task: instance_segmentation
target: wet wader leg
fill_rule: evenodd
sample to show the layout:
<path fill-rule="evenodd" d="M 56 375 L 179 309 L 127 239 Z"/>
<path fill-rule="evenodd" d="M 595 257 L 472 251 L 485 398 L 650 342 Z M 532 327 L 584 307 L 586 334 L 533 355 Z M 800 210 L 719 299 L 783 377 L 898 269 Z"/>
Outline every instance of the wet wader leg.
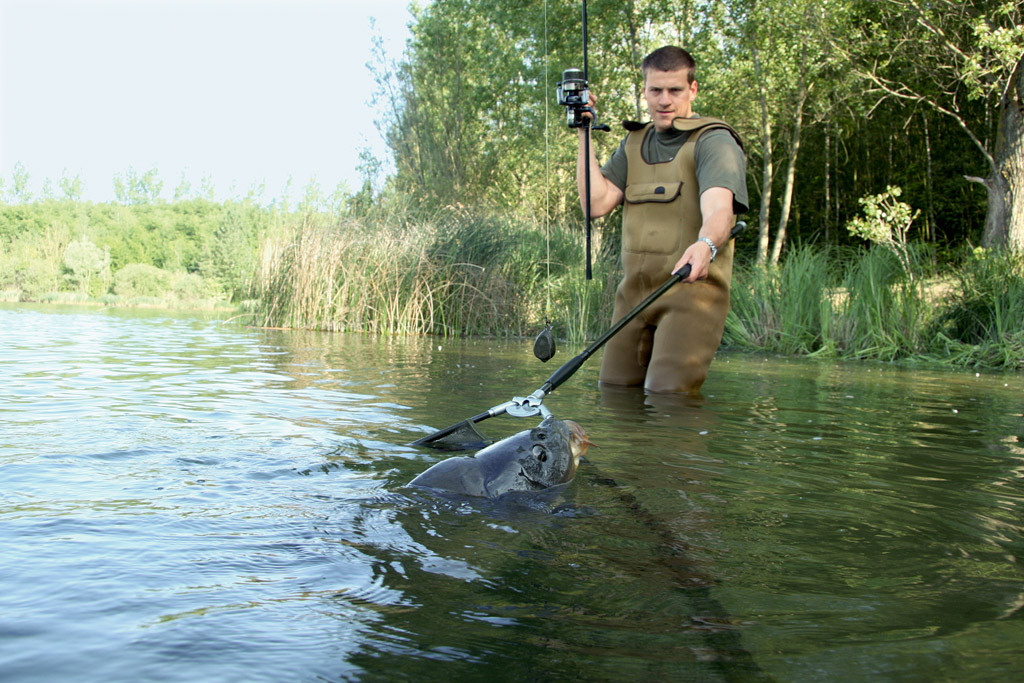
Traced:
<path fill-rule="evenodd" d="M 629 323 L 605 344 L 599 378 L 600 383 L 627 386 L 638 386 L 644 384 L 651 347 L 651 331 L 640 315 Z M 616 304 L 612 320 L 619 320 L 632 309 L 620 295 L 616 299 Z"/>
<path fill-rule="evenodd" d="M 669 294 L 672 298 L 667 310 L 659 320 L 654 336 L 654 346 L 645 384 L 646 391 L 653 392 L 697 393 L 707 377 L 710 364 L 720 344 L 729 304 L 729 291 L 708 282 L 697 282 Z"/>

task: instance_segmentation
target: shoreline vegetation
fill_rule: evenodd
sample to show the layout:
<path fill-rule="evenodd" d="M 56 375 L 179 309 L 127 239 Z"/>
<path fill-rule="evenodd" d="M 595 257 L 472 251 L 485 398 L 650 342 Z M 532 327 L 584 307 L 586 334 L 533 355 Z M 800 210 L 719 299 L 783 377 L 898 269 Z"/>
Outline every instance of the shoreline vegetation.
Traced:
<path fill-rule="evenodd" d="M 583 280 L 583 235 L 579 225 L 450 207 L 423 213 L 391 201 L 361 212 L 264 208 L 245 201 L 190 200 L 134 205 L 49 200 L 22 204 L 0 204 L 0 300 L 234 311 L 229 319 L 249 326 L 406 335 L 529 337 L 550 320 L 558 337 L 579 345 L 607 331 L 619 272 L 614 219 L 605 224 L 609 234 L 595 234 L 594 280 Z M 934 248 L 904 240 L 899 245 L 879 238 L 857 246 L 820 248 L 812 244 L 794 244 L 775 267 L 755 264 L 755 234 L 739 237 L 731 307 L 722 348 L 834 359 L 858 359 L 1008 370 L 1024 370 L 1024 258 L 1009 251 L 974 249 L 940 258 Z"/>
<path fill-rule="evenodd" d="M 553 98 L 560 73 L 579 66 L 577 6 L 435 0 L 415 9 L 402 57 L 392 60 L 377 43 L 369 63 L 388 158 L 360 154 L 361 190 L 322 192 L 314 179 L 296 202 L 289 180 L 282 197 L 268 201 L 258 184 L 243 198 L 216 201 L 212 177 L 195 187 L 184 176 L 170 195 L 155 168 L 115 176 L 112 203 L 87 202 L 77 175 L 44 180 L 38 193 L 21 162 L 0 183 L 0 299 L 32 301 L 89 300 L 111 305 L 230 306 L 237 321 L 254 325 L 390 334 L 533 336 L 550 319 L 557 336 L 577 345 L 608 330 L 618 272 L 619 211 L 595 222 L 594 280 L 584 281 L 583 233 L 575 177 L 579 135 L 559 121 L 565 112 Z M 701 3 L 637 3 L 591 12 L 588 31 L 593 71 L 587 74 L 605 124 L 645 118 L 638 59 L 662 44 L 683 44 L 698 58 L 699 114 L 726 119 L 740 132 L 747 158 L 750 230 L 740 236 L 724 348 L 793 355 L 1022 370 L 1024 364 L 1024 5 L 1018 0 L 860 1 L 733 0 Z M 599 159 L 609 159 L 624 134 L 617 128 L 590 140 Z"/>

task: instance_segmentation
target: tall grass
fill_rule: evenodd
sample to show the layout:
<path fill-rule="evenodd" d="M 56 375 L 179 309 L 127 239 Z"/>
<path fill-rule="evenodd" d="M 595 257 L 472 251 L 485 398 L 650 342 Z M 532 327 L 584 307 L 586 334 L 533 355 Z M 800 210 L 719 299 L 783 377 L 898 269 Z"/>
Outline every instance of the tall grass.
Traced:
<path fill-rule="evenodd" d="M 620 267 L 609 259 L 595 263 L 594 280 L 584 281 L 582 235 L 578 227 L 450 209 L 423 217 L 408 209 L 338 223 L 313 215 L 262 243 L 253 289 L 257 325 L 390 334 L 533 336 L 550 319 L 557 336 L 578 346 L 608 330 Z M 964 366 L 1024 368 L 1024 265 L 1021 258 L 1001 253 L 965 254 L 939 278 L 931 254 L 910 251 L 909 268 L 886 249 L 824 250 L 806 246 L 794 248 L 778 267 L 737 266 L 723 344 L 728 347 L 784 354 L 887 361 L 922 360 Z"/>
<path fill-rule="evenodd" d="M 892 361 L 925 354 L 924 332 L 934 311 L 927 301 L 923 268 L 926 262 L 919 253 L 908 251 L 899 258 L 887 249 L 875 246 L 844 259 L 845 267 L 840 292 L 846 293 L 832 301 L 833 320 L 830 338 L 836 352 L 843 357 Z"/>
<path fill-rule="evenodd" d="M 1024 259 L 1005 252 L 968 254 L 943 270 L 956 276 L 937 277 L 931 257 L 920 251 L 908 251 L 910 270 L 889 251 L 879 247 L 847 252 L 822 251 L 804 246 L 793 250 L 785 261 L 776 268 L 749 266 L 738 268 L 733 284 L 732 303 L 723 342 L 728 347 L 788 354 L 888 361 L 917 360 L 972 367 L 1024 368 Z"/>
<path fill-rule="evenodd" d="M 371 220 L 350 220 L 337 224 L 308 216 L 288 234 L 264 241 L 254 282 L 257 321 L 260 325 L 393 334 L 480 335 L 523 335 L 537 332 L 546 317 L 555 321 L 557 334 L 572 338 L 591 327 L 571 317 L 596 305 L 590 305 L 592 287 L 580 288 L 582 254 L 577 233 L 564 225 L 547 228 L 539 222 L 447 209 L 421 219 L 401 211 Z"/>
<path fill-rule="evenodd" d="M 929 331 L 934 335 L 934 347 L 957 365 L 1024 368 L 1024 255 L 1004 251 L 990 252 L 979 250 L 968 255 L 962 266 L 954 271 L 956 286 L 948 304 L 937 317 Z"/>
<path fill-rule="evenodd" d="M 723 341 L 727 346 L 763 350 L 785 354 L 812 354 L 826 346 L 830 324 L 829 296 L 835 287 L 834 267 L 828 252 L 802 247 L 792 251 L 782 266 L 737 268 L 733 281 L 730 313 L 727 319 Z"/>

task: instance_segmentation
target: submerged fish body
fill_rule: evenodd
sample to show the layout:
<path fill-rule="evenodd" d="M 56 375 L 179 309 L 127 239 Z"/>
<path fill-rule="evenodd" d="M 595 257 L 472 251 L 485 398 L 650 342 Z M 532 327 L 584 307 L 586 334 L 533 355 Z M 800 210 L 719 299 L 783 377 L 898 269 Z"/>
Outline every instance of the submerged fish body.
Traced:
<path fill-rule="evenodd" d="M 476 497 L 494 498 L 513 491 L 531 491 L 544 489 L 570 482 L 589 444 L 582 428 L 571 420 L 562 421 L 549 416 L 533 429 L 523 431 L 490 445 L 470 457 L 453 457 L 435 464 L 411 481 L 409 485 L 446 491 Z"/>

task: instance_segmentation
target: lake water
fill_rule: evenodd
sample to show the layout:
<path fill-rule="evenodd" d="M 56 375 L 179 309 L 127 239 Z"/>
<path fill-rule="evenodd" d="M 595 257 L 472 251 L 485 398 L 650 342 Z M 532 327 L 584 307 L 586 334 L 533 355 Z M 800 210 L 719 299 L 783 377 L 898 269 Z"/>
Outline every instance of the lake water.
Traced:
<path fill-rule="evenodd" d="M 530 393 L 578 349 L 564 349 L 545 366 L 531 356 L 529 342 L 385 338 L 247 329 L 216 320 L 149 312 L 6 305 L 0 309 L 0 675 L 3 681 L 684 680 L 990 680 L 1015 678 L 1024 664 L 1024 379 L 1020 375 L 933 371 L 720 353 L 699 401 L 598 389 L 596 356 L 544 402 L 557 417 L 578 420 L 596 444 L 571 486 L 557 495 L 514 505 L 445 498 L 402 486 L 446 453 L 407 446 L 410 441 L 513 397 Z M 535 425 L 538 420 L 502 416 L 481 423 L 482 430 L 498 438 Z"/>

